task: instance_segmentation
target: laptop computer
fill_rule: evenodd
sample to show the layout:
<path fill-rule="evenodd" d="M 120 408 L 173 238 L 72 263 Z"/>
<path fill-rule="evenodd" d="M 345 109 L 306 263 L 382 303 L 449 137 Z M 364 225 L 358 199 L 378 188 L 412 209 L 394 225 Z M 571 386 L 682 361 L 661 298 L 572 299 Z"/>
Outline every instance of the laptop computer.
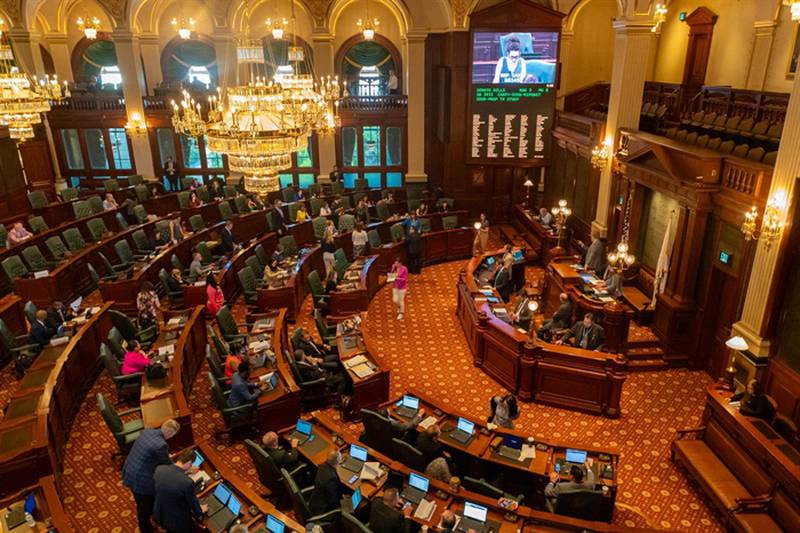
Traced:
<path fill-rule="evenodd" d="M 356 489 L 351 496 L 352 511 L 355 512 L 358 508 L 362 500 L 362 494 L 360 488 L 356 488 Z"/>
<path fill-rule="evenodd" d="M 474 433 L 475 424 L 472 422 L 461 417 L 459 417 L 456 428 L 450 433 L 450 438 L 463 445 L 466 445 L 471 439 Z"/>
<path fill-rule="evenodd" d="M 495 262 L 495 258 L 490 256 L 486 260 L 487 265 L 491 267 Z"/>
<path fill-rule="evenodd" d="M 237 498 L 233 495 L 231 495 L 226 506 L 221 509 L 210 518 L 207 523 L 207 529 L 213 533 L 220 533 L 228 528 L 238 517 L 241 511 L 241 504 Z"/>
<path fill-rule="evenodd" d="M 273 390 L 277 386 L 278 380 L 278 376 L 277 372 L 271 372 L 259 378 L 261 382 L 266 383 L 266 390 L 269 391 Z M 264 360 L 267 356 L 264 353 L 262 361 L 262 366 L 264 366 Z"/>
<path fill-rule="evenodd" d="M 522 250 L 513 250 L 512 254 L 514 261 L 522 261 L 524 257 L 523 252 Z"/>
<path fill-rule="evenodd" d="M 266 531 L 269 533 L 284 533 L 285 529 L 285 524 L 281 521 L 268 513 L 266 520 Z"/>
<path fill-rule="evenodd" d="M 466 532 L 472 529 L 479 533 L 483 533 L 486 522 L 488 513 L 488 508 L 465 500 L 464 507 L 463 516 L 459 522 L 457 527 L 457 531 L 462 532 Z"/>
<path fill-rule="evenodd" d="M 404 499 L 413 503 L 417 504 L 427 495 L 429 484 L 429 479 L 412 472 L 409 476 L 408 487 L 405 488 L 401 494 Z"/>
<path fill-rule="evenodd" d="M 288 440 L 294 439 L 298 440 L 301 446 L 307 442 L 311 436 L 313 429 L 312 423 L 301 419 L 298 419 L 295 430 L 294 430 L 287 436 Z"/>
<path fill-rule="evenodd" d="M 587 457 L 588 453 L 587 451 L 572 449 L 567 449 L 565 458 L 564 462 L 567 469 L 572 465 L 576 465 L 581 467 L 585 464 Z"/>
<path fill-rule="evenodd" d="M 367 449 L 355 444 L 350 445 L 349 457 L 342 463 L 342 467 L 355 473 L 361 472 L 361 470 L 368 457 L 368 453 Z"/>
<path fill-rule="evenodd" d="M 215 488 L 213 494 L 202 499 L 201 503 L 207 506 L 207 515 L 212 516 L 225 506 L 231 496 L 231 491 L 226 487 L 224 483 L 219 483 Z"/>
<path fill-rule="evenodd" d="M 522 438 L 514 436 L 508 435 L 504 439 L 500 447 L 498 448 L 497 453 L 503 457 L 514 460 L 518 460 L 521 453 L 522 445 L 523 443 Z"/>
<path fill-rule="evenodd" d="M 396 409 L 396 413 L 401 416 L 407 418 L 413 418 L 417 413 L 419 409 L 419 398 L 409 395 L 404 395 Z"/>
<path fill-rule="evenodd" d="M 195 450 L 195 457 L 192 466 L 199 469 L 201 467 L 205 460 L 203 456 L 201 455 L 199 451 Z"/>

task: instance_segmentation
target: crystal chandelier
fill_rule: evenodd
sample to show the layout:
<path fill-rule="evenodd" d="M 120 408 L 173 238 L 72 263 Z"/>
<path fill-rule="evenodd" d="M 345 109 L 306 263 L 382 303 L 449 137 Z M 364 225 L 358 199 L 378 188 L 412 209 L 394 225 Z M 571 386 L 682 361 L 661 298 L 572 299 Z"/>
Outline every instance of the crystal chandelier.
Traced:
<path fill-rule="evenodd" d="M 661 26 L 666 19 L 666 15 L 668 11 L 665 4 L 658 3 L 655 7 L 654 14 L 654 19 L 655 23 L 651 30 L 654 33 L 658 32 Z"/>
<path fill-rule="evenodd" d="M 177 133 L 193 137 L 199 137 L 205 135 L 206 128 L 206 124 L 202 117 L 200 103 L 197 103 L 186 90 L 183 90 L 180 105 L 173 100 L 171 103 L 173 110 L 172 121 L 173 127 Z M 216 102 L 217 97 L 209 97 L 209 103 Z"/>
<path fill-rule="evenodd" d="M 100 19 L 97 17 L 89 17 L 87 14 L 86 16 L 77 18 L 77 23 L 79 28 L 84 32 L 85 38 L 91 40 L 96 40 L 100 24 Z"/>
<path fill-rule="evenodd" d="M 791 20 L 797 22 L 795 21 L 800 21 L 800 1 L 794 0 L 784 0 L 783 3 L 784 6 L 788 6 L 790 8 L 790 12 Z"/>
<path fill-rule="evenodd" d="M 196 21 L 192 18 L 187 19 L 181 18 L 173 18 L 171 22 L 172 26 L 176 29 L 181 39 L 186 40 L 190 39 L 191 35 L 193 29 Z"/>
<path fill-rule="evenodd" d="M 603 142 L 592 150 L 591 159 L 591 164 L 595 169 L 601 170 L 606 167 L 610 158 L 611 150 L 611 142 L 605 139 Z"/>
<path fill-rule="evenodd" d="M 273 39 L 278 40 L 283 39 L 285 29 L 288 23 L 288 21 L 284 18 L 275 17 L 275 19 L 269 18 L 266 19 L 266 26 L 270 29 Z"/>
<path fill-rule="evenodd" d="M 364 19 L 359 18 L 356 23 L 365 40 L 369 41 L 373 39 L 375 35 L 376 29 L 380 22 L 378 18 L 371 18 L 369 15 L 369 0 L 365 0 L 365 15 Z"/>
<path fill-rule="evenodd" d="M 5 22 L 0 18 L 0 126 L 7 126 L 12 139 L 22 142 L 34 137 L 33 126 L 42 122 L 41 114 L 50 110 L 50 100 L 59 101 L 63 98 L 71 96 L 65 81 L 63 88 L 58 82 L 56 77 L 51 78 L 47 75 L 44 79 L 30 78 L 15 66 L 13 53 L 10 47 L 3 38 L 3 29 Z"/>

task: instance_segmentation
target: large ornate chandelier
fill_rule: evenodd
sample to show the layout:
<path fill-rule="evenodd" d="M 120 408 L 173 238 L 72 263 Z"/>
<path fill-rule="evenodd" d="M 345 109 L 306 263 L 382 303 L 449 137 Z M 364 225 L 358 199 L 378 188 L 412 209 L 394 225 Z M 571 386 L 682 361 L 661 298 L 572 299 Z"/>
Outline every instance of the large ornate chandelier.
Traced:
<path fill-rule="evenodd" d="M 12 50 L 3 38 L 4 21 L 0 18 L 0 126 L 7 126 L 11 137 L 19 142 L 23 142 L 34 137 L 33 126 L 42 122 L 41 114 L 50 110 L 50 100 L 58 101 L 70 95 L 66 82 L 62 88 L 56 77 L 51 78 L 47 75 L 44 79 L 30 78 L 16 67 Z"/>

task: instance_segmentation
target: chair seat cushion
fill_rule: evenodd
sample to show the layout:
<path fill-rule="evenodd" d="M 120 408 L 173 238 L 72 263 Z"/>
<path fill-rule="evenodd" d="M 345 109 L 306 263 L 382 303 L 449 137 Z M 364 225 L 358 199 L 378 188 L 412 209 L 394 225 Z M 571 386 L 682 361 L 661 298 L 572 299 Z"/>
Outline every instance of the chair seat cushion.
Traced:
<path fill-rule="evenodd" d="M 767 513 L 734 513 L 731 518 L 734 530 L 738 532 L 757 533 L 784 531 Z"/>
<path fill-rule="evenodd" d="M 138 437 L 141 433 L 141 431 L 136 431 L 134 432 L 129 434 L 125 436 L 125 446 L 127 447 L 132 446 L 134 442 Z"/>
<path fill-rule="evenodd" d="M 673 447 L 677 457 L 681 457 L 681 462 L 693 475 L 704 489 L 724 511 L 736 505 L 736 500 L 740 498 L 748 498 L 752 497 L 748 490 L 741 484 L 735 476 L 703 440 L 679 440 L 674 442 Z"/>
<path fill-rule="evenodd" d="M 137 419 L 124 423 L 123 428 L 124 432 L 138 431 L 144 429 L 143 419 Z"/>

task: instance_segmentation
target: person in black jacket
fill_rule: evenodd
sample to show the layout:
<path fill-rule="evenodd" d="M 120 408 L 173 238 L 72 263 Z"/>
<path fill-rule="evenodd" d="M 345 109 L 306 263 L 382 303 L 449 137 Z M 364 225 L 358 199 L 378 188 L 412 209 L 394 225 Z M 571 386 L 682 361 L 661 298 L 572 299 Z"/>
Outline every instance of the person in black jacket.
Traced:
<path fill-rule="evenodd" d="M 60 301 L 54 301 L 47 311 L 46 319 L 45 323 L 50 327 L 56 330 L 66 322 L 74 318 L 72 310 L 64 306 L 64 304 Z"/>
<path fill-rule="evenodd" d="M 454 533 L 456 524 L 456 516 L 454 512 L 450 510 L 445 510 L 442 515 L 441 520 L 441 533 Z"/>
<path fill-rule="evenodd" d="M 219 249 L 222 254 L 227 255 L 232 254 L 236 247 L 236 243 L 232 231 L 233 227 L 233 223 L 231 221 L 227 221 L 221 233 L 221 240 L 220 244 Z"/>
<path fill-rule="evenodd" d="M 759 418 L 771 423 L 775 416 L 775 410 L 771 402 L 763 391 L 763 387 L 759 381 L 753 379 L 748 384 L 745 390 L 734 395 L 730 398 L 730 402 L 741 402 L 739 409 L 740 413 L 746 416 Z"/>
<path fill-rule="evenodd" d="M 264 434 L 262 441 L 263 448 L 273 461 L 278 468 L 284 468 L 290 471 L 296 467 L 299 463 L 298 452 L 297 448 L 299 443 L 298 439 L 291 439 L 290 444 L 291 450 L 287 451 L 280 445 L 277 433 L 271 431 Z"/>
<path fill-rule="evenodd" d="M 41 309 L 36 311 L 34 323 L 31 326 L 29 336 L 31 343 L 38 344 L 41 348 L 47 345 L 56 334 L 56 329 L 47 325 L 47 312 Z"/>
<path fill-rule="evenodd" d="M 389 488 L 384 491 L 382 499 L 376 499 L 372 502 L 370 511 L 369 526 L 372 531 L 386 533 L 409 533 L 412 522 L 407 518 L 411 515 L 412 507 L 410 503 L 406 503 L 402 508 L 402 512 L 397 509 L 400 502 L 398 491 L 396 488 Z"/>
<path fill-rule="evenodd" d="M 551 319 L 545 320 L 537 332 L 538 337 L 544 340 L 550 341 L 553 333 L 559 330 L 569 328 L 572 316 L 572 303 L 567 293 L 561 293 L 559 297 L 560 301 L 560 306 L 554 314 Z"/>
<path fill-rule="evenodd" d="M 323 366 L 325 363 L 320 359 L 305 355 L 301 349 L 297 349 L 294 354 L 296 362 L 296 367 L 303 381 L 308 382 L 323 378 L 329 390 L 334 391 L 340 397 L 344 392 L 346 384 L 345 378 L 341 375 L 330 370 L 326 370 Z"/>
<path fill-rule="evenodd" d="M 424 456 L 427 464 L 439 457 L 449 458 L 450 454 L 443 450 L 442 444 L 438 441 L 441 434 L 441 430 L 438 424 L 433 424 L 427 428 L 424 432 L 419 433 L 416 440 L 415 446 Z"/>
<path fill-rule="evenodd" d="M 324 368 L 338 368 L 339 357 L 334 352 L 334 348 L 327 344 L 320 343 L 316 343 L 313 339 L 310 333 L 306 330 L 302 329 L 301 337 L 297 347 L 302 350 L 307 357 L 316 358 Z"/>
<path fill-rule="evenodd" d="M 494 286 L 500 295 L 504 302 L 508 302 L 509 300 L 512 289 L 510 271 L 511 264 L 505 263 L 499 268 L 498 268 L 494 275 Z"/>
<path fill-rule="evenodd" d="M 342 462 L 341 453 L 337 450 L 332 450 L 328 455 L 325 462 L 319 466 L 314 482 L 314 486 L 309 503 L 309 507 L 313 515 L 317 515 L 325 513 L 339 507 L 342 494 L 336 467 Z"/>
<path fill-rule="evenodd" d="M 154 475 L 155 491 L 155 500 L 153 512 L 154 521 L 170 533 L 193 533 L 195 529 L 195 520 L 199 521 L 207 510 L 206 506 L 200 504 L 195 494 L 194 483 L 187 475 L 187 471 L 191 469 L 194 457 L 194 450 L 187 450 L 180 455 L 173 464 L 161 465 L 156 467 Z"/>
<path fill-rule="evenodd" d="M 167 279 L 168 290 L 171 292 L 181 292 L 183 283 L 181 272 L 179 269 L 175 268 L 171 270 L 171 272 Z"/>
<path fill-rule="evenodd" d="M 272 219 L 272 224 L 275 231 L 280 235 L 284 235 L 288 229 L 287 227 L 282 209 L 282 203 L 280 199 L 276 199 L 273 205 L 273 208 L 271 213 Z"/>
<path fill-rule="evenodd" d="M 421 268 L 422 238 L 414 225 L 409 226 L 408 235 L 406 241 L 406 248 L 408 256 L 408 265 L 409 273 L 414 274 L 420 274 Z"/>

